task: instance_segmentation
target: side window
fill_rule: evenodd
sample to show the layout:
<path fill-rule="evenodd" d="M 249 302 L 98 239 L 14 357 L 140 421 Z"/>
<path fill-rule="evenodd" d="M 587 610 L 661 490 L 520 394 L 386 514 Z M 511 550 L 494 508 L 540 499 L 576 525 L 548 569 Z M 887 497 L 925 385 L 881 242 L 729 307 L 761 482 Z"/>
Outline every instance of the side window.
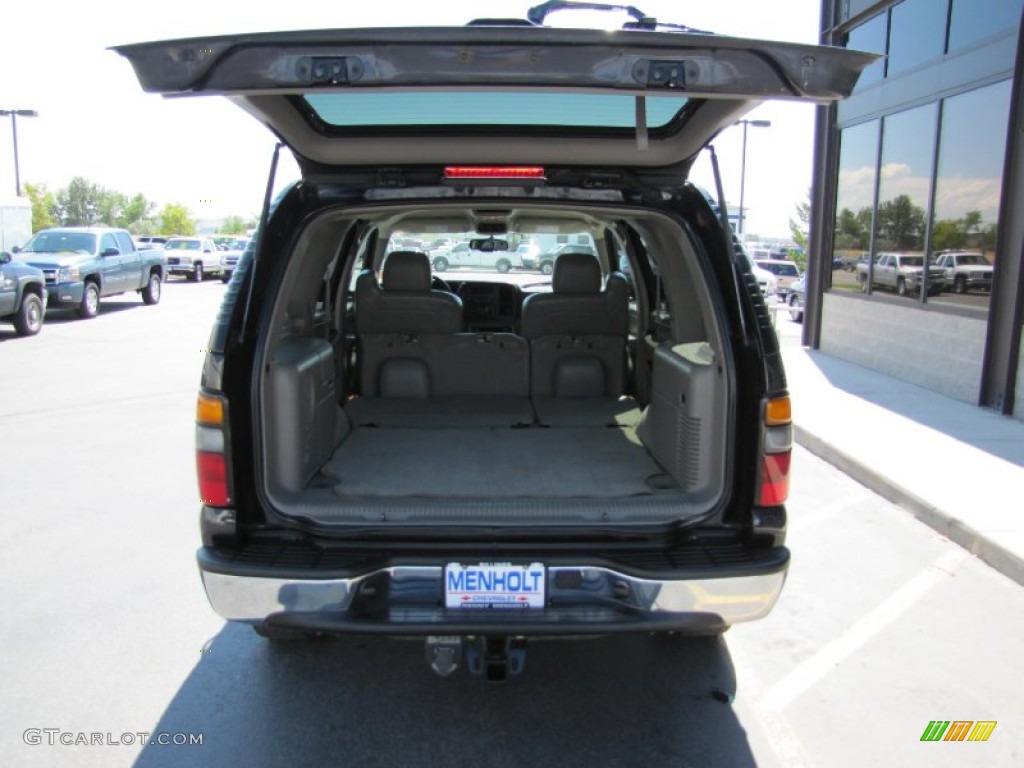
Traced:
<path fill-rule="evenodd" d="M 122 254 L 132 253 L 136 250 L 129 234 L 125 232 L 120 232 L 115 234 L 119 248 Z"/>
<path fill-rule="evenodd" d="M 640 331 L 639 305 L 637 296 L 635 271 L 630 259 L 625 243 L 617 237 L 613 235 L 608 237 L 606 242 L 610 245 L 610 254 L 611 260 L 610 271 L 618 273 L 625 277 L 628 287 L 629 335 L 635 337 L 639 335 Z"/>
<path fill-rule="evenodd" d="M 100 244 L 100 252 L 101 254 L 112 248 L 114 249 L 121 250 L 118 245 L 112 233 L 107 233 L 102 236 Z"/>

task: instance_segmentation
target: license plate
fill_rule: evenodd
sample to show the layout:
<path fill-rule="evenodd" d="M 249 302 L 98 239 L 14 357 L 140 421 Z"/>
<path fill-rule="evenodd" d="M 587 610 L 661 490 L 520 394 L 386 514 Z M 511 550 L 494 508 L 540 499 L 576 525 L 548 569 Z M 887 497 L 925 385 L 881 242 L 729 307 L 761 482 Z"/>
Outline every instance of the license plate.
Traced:
<path fill-rule="evenodd" d="M 452 562 L 447 565 L 444 572 L 445 588 L 445 604 L 447 609 L 519 609 L 532 610 L 543 609 L 545 602 L 545 569 L 542 563 L 533 563 L 528 565 L 503 563 L 464 564 Z"/>

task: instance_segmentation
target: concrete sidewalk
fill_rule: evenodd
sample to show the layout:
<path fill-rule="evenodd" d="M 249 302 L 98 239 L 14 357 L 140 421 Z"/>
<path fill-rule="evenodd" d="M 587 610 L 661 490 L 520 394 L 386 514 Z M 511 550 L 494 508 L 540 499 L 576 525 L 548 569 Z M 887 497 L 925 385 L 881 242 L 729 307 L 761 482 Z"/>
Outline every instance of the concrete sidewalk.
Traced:
<path fill-rule="evenodd" d="M 792 398 L 796 441 L 877 493 L 912 512 L 915 516 L 1020 584 L 1024 581 L 1024 422 L 963 403 L 903 381 L 800 346 L 797 325 L 780 316 L 778 328 Z"/>

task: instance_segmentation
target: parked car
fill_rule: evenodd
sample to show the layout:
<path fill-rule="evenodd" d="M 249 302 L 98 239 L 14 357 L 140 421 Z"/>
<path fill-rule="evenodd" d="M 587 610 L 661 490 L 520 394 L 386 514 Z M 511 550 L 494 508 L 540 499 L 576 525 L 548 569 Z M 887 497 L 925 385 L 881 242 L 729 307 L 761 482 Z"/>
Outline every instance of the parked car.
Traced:
<path fill-rule="evenodd" d="M 515 253 L 509 252 L 507 241 L 501 241 L 504 245 L 504 249 L 486 250 L 471 247 L 470 241 L 463 241 L 449 245 L 444 245 L 434 249 L 429 252 L 430 263 L 436 272 L 444 272 L 450 269 L 467 268 L 490 270 L 495 270 L 501 273 L 508 273 L 513 266 L 518 266 Z M 486 238 L 474 238 L 488 243 Z M 491 243 L 495 242 L 492 238 Z"/>
<path fill-rule="evenodd" d="M 18 254 L 17 258 L 43 271 L 48 295 L 47 308 L 66 306 L 74 307 L 81 318 L 93 318 L 99 313 L 101 298 L 133 291 L 140 293 L 145 304 L 152 305 L 159 302 L 166 270 L 163 252 L 158 249 L 138 251 L 129 233 L 123 229 L 100 227 L 59 227 L 38 231 Z"/>
<path fill-rule="evenodd" d="M 732 240 L 734 251 L 748 266 L 763 296 L 771 303 L 777 301 L 777 293 L 778 281 L 774 274 L 760 267 L 758 263 L 751 256 L 744 246 L 734 234 Z"/>
<path fill-rule="evenodd" d="M 724 127 L 773 96 L 828 104 L 849 93 L 872 56 L 846 49 L 660 31 L 561 29 L 493 22 L 456 28 L 310 31 L 137 44 L 116 49 L 130 60 L 145 90 L 177 95 L 223 93 L 263 122 L 292 150 L 303 179 L 282 190 L 224 295 L 202 374 L 196 414 L 202 544 L 197 560 L 213 609 L 272 638 L 295 638 L 311 632 L 422 636 L 432 669 L 448 675 L 461 665 L 496 680 L 521 671 L 526 638 L 636 632 L 716 633 L 767 614 L 778 599 L 789 563 L 785 535 L 792 434 L 789 397 L 774 329 L 750 265 L 735 256 L 726 222 L 687 178 L 695 153 Z M 392 233 L 455 231 L 510 235 L 554 231 L 588 235 L 596 245 L 562 250 L 544 289 L 487 276 L 461 280 L 456 293 L 433 287 L 427 254 L 387 248 Z M 606 270 L 628 252 L 636 305 L 622 276 Z M 486 331 L 467 330 L 467 317 L 495 317 Z M 410 111 L 410 92 L 431 95 Z M 200 60 L 183 54 L 205 49 L 219 53 Z"/>
<path fill-rule="evenodd" d="M 924 288 L 930 294 L 940 293 L 946 285 L 945 269 L 935 266 L 930 266 L 926 280 L 924 276 L 924 256 L 919 254 L 891 253 L 878 253 L 872 271 L 873 276 L 872 281 L 873 286 L 895 290 L 901 296 L 919 292 Z M 858 263 L 857 274 L 862 290 L 867 291 L 868 273 L 867 260 Z"/>
<path fill-rule="evenodd" d="M 195 282 L 201 282 L 207 274 L 223 274 L 224 270 L 218 249 L 211 238 L 182 236 L 169 238 L 164 246 L 167 262 L 167 269 L 170 274 L 183 274 L 188 276 Z"/>
<path fill-rule="evenodd" d="M 44 275 L 41 269 L 14 260 L 9 252 L 0 252 L 0 321 L 12 322 L 18 335 L 25 336 L 37 334 L 43 326 L 47 295 Z"/>
<path fill-rule="evenodd" d="M 219 268 L 222 282 L 228 283 L 235 269 L 242 254 L 247 246 L 248 241 L 244 239 L 230 241 L 225 243 L 225 248 L 219 251 Z"/>
<path fill-rule="evenodd" d="M 556 263 L 559 258 L 566 254 L 588 254 L 596 257 L 596 252 L 593 247 L 586 245 L 568 243 L 564 243 L 556 247 L 553 251 L 546 253 L 537 256 L 537 266 L 542 274 L 549 275 L 553 274 Z"/>
<path fill-rule="evenodd" d="M 790 316 L 793 321 L 803 323 L 804 309 L 806 298 L 806 273 L 789 286 L 788 296 L 786 301 L 790 309 Z"/>
<path fill-rule="evenodd" d="M 935 267 L 942 269 L 944 275 L 946 288 L 951 289 L 954 293 L 963 294 L 973 290 L 990 293 L 992 289 L 994 269 L 981 253 L 977 252 L 951 251 L 944 251 L 933 254 L 933 260 Z"/>
<path fill-rule="evenodd" d="M 755 266 L 774 275 L 776 279 L 776 291 L 780 300 L 785 301 L 793 284 L 800 278 L 800 272 L 795 262 L 782 259 L 754 259 Z"/>
<path fill-rule="evenodd" d="M 167 237 L 161 236 L 138 236 L 134 238 L 135 246 L 140 250 L 146 250 L 154 248 L 163 248 L 167 241 Z"/>
<path fill-rule="evenodd" d="M 525 269 L 535 269 L 537 268 L 540 251 L 538 244 L 532 241 L 529 241 L 524 243 L 520 243 L 517 247 L 515 255 L 521 267 Z"/>

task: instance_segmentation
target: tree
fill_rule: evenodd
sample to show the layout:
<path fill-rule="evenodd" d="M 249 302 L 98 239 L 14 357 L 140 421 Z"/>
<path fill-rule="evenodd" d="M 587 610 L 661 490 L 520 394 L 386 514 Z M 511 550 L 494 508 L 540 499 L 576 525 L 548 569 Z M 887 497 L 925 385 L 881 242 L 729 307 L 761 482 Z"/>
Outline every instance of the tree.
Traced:
<path fill-rule="evenodd" d="M 52 193 L 48 191 L 45 185 L 36 185 L 26 182 L 24 189 L 30 201 L 32 214 L 32 231 L 36 232 L 45 228 L 57 226 L 59 222 L 59 212 L 56 199 Z"/>
<path fill-rule="evenodd" d="M 962 230 L 960 221 L 948 219 L 944 219 L 934 222 L 932 236 L 932 246 L 934 250 L 958 250 L 965 248 L 967 240 L 966 235 Z"/>
<path fill-rule="evenodd" d="M 959 250 L 968 247 L 972 240 L 984 239 L 984 233 L 982 229 L 983 219 L 981 211 L 967 211 L 962 219 L 944 219 L 933 222 L 932 243 L 933 250 Z"/>
<path fill-rule="evenodd" d="M 195 223 L 186 207 L 179 204 L 166 204 L 157 216 L 159 233 L 163 235 L 191 235 L 195 233 Z"/>
<path fill-rule="evenodd" d="M 248 228 L 244 219 L 239 216 L 230 216 L 225 219 L 220 229 L 224 234 L 244 234 Z"/>
<path fill-rule="evenodd" d="M 789 218 L 789 224 L 790 230 L 793 241 L 801 248 L 805 249 L 808 247 L 809 239 L 810 215 L 811 211 L 810 198 L 810 190 L 808 190 L 806 200 L 796 203 L 796 213 L 797 219 Z"/>
<path fill-rule="evenodd" d="M 56 196 L 57 208 L 59 212 L 60 223 L 65 226 L 92 226 L 98 222 L 99 218 L 102 190 L 96 185 L 81 177 L 75 177 L 66 188 L 59 190 Z"/>
<path fill-rule="evenodd" d="M 904 194 L 882 203 L 878 207 L 877 230 L 880 250 L 890 248 L 903 251 L 920 250 L 923 246 L 923 237 L 925 225 L 925 210 L 915 205 L 910 197 Z"/>
<path fill-rule="evenodd" d="M 867 250 L 869 243 L 870 234 L 860 217 L 848 208 L 843 208 L 837 218 L 835 236 L 835 250 Z"/>
<path fill-rule="evenodd" d="M 130 199 L 122 193 L 100 189 L 99 219 L 101 223 L 109 226 L 135 230 L 137 223 L 149 215 L 154 206 L 142 194 L 137 194 Z"/>

